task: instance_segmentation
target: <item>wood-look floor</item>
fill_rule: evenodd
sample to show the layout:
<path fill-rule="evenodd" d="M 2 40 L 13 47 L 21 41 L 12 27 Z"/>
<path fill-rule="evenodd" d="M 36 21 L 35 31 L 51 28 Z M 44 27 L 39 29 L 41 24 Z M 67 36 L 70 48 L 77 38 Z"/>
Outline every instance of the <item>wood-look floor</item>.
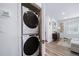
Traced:
<path fill-rule="evenodd" d="M 57 42 L 53 42 L 49 43 L 45 43 L 45 47 L 46 51 L 45 54 L 46 52 L 45 56 L 79 56 L 79 54 L 72 52 L 71 52 L 70 48 L 65 47 L 60 45 L 57 45 Z"/>

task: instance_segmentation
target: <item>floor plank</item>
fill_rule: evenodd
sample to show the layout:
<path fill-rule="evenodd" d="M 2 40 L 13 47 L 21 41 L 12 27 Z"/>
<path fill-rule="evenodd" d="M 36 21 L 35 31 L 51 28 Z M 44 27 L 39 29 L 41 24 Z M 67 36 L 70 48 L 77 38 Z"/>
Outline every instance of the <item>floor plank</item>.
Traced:
<path fill-rule="evenodd" d="M 45 43 L 46 48 L 45 46 L 46 52 L 45 56 L 79 56 L 79 54 L 78 54 L 71 52 L 70 48 L 65 47 L 60 45 L 57 45 L 57 42 L 53 42 L 49 43 Z"/>

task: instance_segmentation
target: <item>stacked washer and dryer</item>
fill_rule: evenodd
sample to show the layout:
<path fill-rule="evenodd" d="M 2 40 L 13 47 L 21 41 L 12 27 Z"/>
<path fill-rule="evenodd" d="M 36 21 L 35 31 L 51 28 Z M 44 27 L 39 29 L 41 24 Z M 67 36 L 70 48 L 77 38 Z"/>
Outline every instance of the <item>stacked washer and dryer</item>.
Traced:
<path fill-rule="evenodd" d="M 23 51 L 22 52 L 23 56 L 35 56 L 39 55 L 39 48 L 40 42 L 39 41 L 39 37 L 38 32 L 39 34 L 38 29 L 39 28 L 38 25 L 39 21 L 38 16 L 37 14 L 28 8 L 24 6 L 22 6 L 22 17 L 23 21 L 22 24 L 23 28 L 22 32 L 23 30 L 22 41 L 23 39 L 22 43 L 23 41 L 22 46 L 23 50 L 22 48 Z"/>

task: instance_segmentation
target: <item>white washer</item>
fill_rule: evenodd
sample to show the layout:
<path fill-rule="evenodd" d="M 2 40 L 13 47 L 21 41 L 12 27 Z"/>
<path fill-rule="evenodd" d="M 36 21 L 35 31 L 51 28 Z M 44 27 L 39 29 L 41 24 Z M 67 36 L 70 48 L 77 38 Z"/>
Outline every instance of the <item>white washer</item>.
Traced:
<path fill-rule="evenodd" d="M 38 26 L 39 20 L 38 22 L 38 17 L 34 12 L 23 6 L 22 7 L 22 11 L 23 23 L 23 34 L 34 34 L 38 33 Z"/>
<path fill-rule="evenodd" d="M 40 47 L 39 37 L 38 36 L 34 36 L 24 35 L 23 38 L 23 56 L 38 56 L 39 54 L 39 45 Z"/>

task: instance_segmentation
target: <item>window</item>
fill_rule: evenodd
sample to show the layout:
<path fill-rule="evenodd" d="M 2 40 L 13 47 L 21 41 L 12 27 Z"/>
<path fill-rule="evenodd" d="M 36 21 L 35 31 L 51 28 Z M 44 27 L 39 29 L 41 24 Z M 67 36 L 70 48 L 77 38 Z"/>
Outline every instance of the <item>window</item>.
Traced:
<path fill-rule="evenodd" d="M 64 23 L 64 32 L 67 34 L 79 34 L 79 19 L 78 21 L 79 18 L 75 19 L 68 21 Z M 74 20 L 74 21 L 73 22 L 73 20 Z"/>
<path fill-rule="evenodd" d="M 79 34 L 79 23 L 77 21 L 76 23 L 74 22 L 68 25 L 68 34 Z"/>

